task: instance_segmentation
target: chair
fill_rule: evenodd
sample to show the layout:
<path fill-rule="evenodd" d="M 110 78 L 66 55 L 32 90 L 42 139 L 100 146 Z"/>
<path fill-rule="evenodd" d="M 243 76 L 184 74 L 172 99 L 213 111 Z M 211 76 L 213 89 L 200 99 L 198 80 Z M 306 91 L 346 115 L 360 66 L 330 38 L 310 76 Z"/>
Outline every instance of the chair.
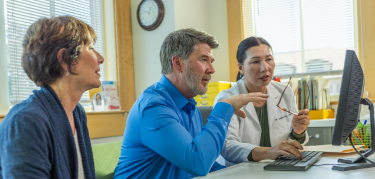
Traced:
<path fill-rule="evenodd" d="M 115 141 L 117 142 L 113 142 L 98 144 L 93 144 L 92 147 L 94 161 L 95 167 L 95 174 L 97 179 L 112 179 L 114 175 L 114 170 L 118 163 L 121 151 L 121 147 L 122 141 Z"/>
<path fill-rule="evenodd" d="M 207 122 L 207 120 L 211 112 L 212 112 L 213 106 L 198 106 L 198 108 L 201 114 L 202 118 L 203 128 Z"/>

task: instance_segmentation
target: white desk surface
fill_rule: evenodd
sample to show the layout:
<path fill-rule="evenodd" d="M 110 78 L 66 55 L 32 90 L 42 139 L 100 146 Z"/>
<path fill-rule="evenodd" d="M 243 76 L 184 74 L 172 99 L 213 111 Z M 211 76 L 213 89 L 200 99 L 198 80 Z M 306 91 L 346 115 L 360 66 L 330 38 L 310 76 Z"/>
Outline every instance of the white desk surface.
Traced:
<path fill-rule="evenodd" d="M 241 179 L 245 178 L 262 179 L 302 179 L 362 179 L 375 178 L 375 168 L 369 168 L 356 170 L 346 171 L 340 171 L 332 170 L 333 165 L 317 166 L 312 166 L 306 171 L 267 171 L 262 168 L 268 163 L 254 162 L 245 162 L 214 172 L 210 173 L 204 177 L 198 177 L 196 178 L 211 179 Z M 325 164 L 337 164 L 337 158 L 353 158 L 359 156 L 355 154 L 324 154 L 323 157 L 314 165 Z M 370 156 L 370 159 L 375 159 L 374 156 Z"/>

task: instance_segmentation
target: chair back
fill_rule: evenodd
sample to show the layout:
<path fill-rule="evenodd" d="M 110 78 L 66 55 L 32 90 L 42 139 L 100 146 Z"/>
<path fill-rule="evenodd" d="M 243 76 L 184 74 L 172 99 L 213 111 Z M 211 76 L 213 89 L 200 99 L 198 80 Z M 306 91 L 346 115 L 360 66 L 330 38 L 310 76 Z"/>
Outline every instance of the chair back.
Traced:
<path fill-rule="evenodd" d="M 121 151 L 121 147 L 122 141 L 115 141 L 117 142 L 113 142 L 98 144 L 93 144 L 92 147 L 94 161 L 95 167 L 95 174 L 97 179 L 112 179 L 114 175 L 114 171 L 118 163 Z"/>
<path fill-rule="evenodd" d="M 198 108 L 201 114 L 202 118 L 203 128 L 207 122 L 207 120 L 213 109 L 213 106 L 198 106 Z"/>

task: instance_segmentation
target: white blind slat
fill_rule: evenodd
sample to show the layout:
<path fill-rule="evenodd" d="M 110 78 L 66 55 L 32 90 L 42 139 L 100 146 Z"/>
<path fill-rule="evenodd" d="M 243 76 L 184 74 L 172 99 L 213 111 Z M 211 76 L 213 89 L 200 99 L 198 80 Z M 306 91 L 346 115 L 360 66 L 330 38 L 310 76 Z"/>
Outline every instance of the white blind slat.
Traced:
<path fill-rule="evenodd" d="M 243 11 L 243 24 L 250 27 L 244 27 L 245 34 L 245 38 L 253 35 L 265 38 L 272 46 L 274 54 L 276 66 L 274 75 L 285 75 L 299 73 L 322 72 L 327 71 L 342 70 L 344 65 L 345 53 L 346 49 L 354 49 L 354 33 L 353 10 L 353 0 L 294 0 L 282 1 L 260 0 L 243 0 L 243 7 L 249 8 Z"/>
<path fill-rule="evenodd" d="M 103 56 L 105 56 L 104 51 L 103 19 L 102 0 L 85 0 L 77 1 L 61 0 L 57 1 L 53 0 L 30 0 L 26 1 L 22 0 L 6 0 L 5 4 L 7 17 L 6 22 L 7 29 L 6 34 L 8 45 L 7 51 L 9 59 L 9 67 L 8 69 L 10 77 L 10 96 L 11 104 L 14 105 L 26 99 L 31 95 L 33 90 L 40 89 L 28 78 L 21 65 L 22 45 L 22 40 L 29 26 L 38 19 L 44 17 L 50 17 L 64 15 L 69 15 L 77 18 L 92 26 L 97 34 L 97 40 L 94 48 Z M 89 103 L 89 95 L 86 91 L 79 102 L 84 103 Z M 100 72 L 101 76 L 100 80 L 105 80 L 105 67 L 102 63 Z"/>

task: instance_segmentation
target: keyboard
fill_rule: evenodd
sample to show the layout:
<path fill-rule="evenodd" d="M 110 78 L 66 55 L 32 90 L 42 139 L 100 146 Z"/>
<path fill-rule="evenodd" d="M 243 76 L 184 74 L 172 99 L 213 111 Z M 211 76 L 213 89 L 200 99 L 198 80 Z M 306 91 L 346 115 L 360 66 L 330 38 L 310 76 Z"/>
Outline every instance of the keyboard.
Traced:
<path fill-rule="evenodd" d="M 306 170 L 323 156 L 323 152 L 313 151 L 307 151 L 305 152 L 301 152 L 304 157 L 303 159 L 298 158 L 293 155 L 287 156 L 281 156 L 273 162 L 268 164 L 264 167 L 265 170 L 269 170 L 288 171 L 304 171 Z"/>

